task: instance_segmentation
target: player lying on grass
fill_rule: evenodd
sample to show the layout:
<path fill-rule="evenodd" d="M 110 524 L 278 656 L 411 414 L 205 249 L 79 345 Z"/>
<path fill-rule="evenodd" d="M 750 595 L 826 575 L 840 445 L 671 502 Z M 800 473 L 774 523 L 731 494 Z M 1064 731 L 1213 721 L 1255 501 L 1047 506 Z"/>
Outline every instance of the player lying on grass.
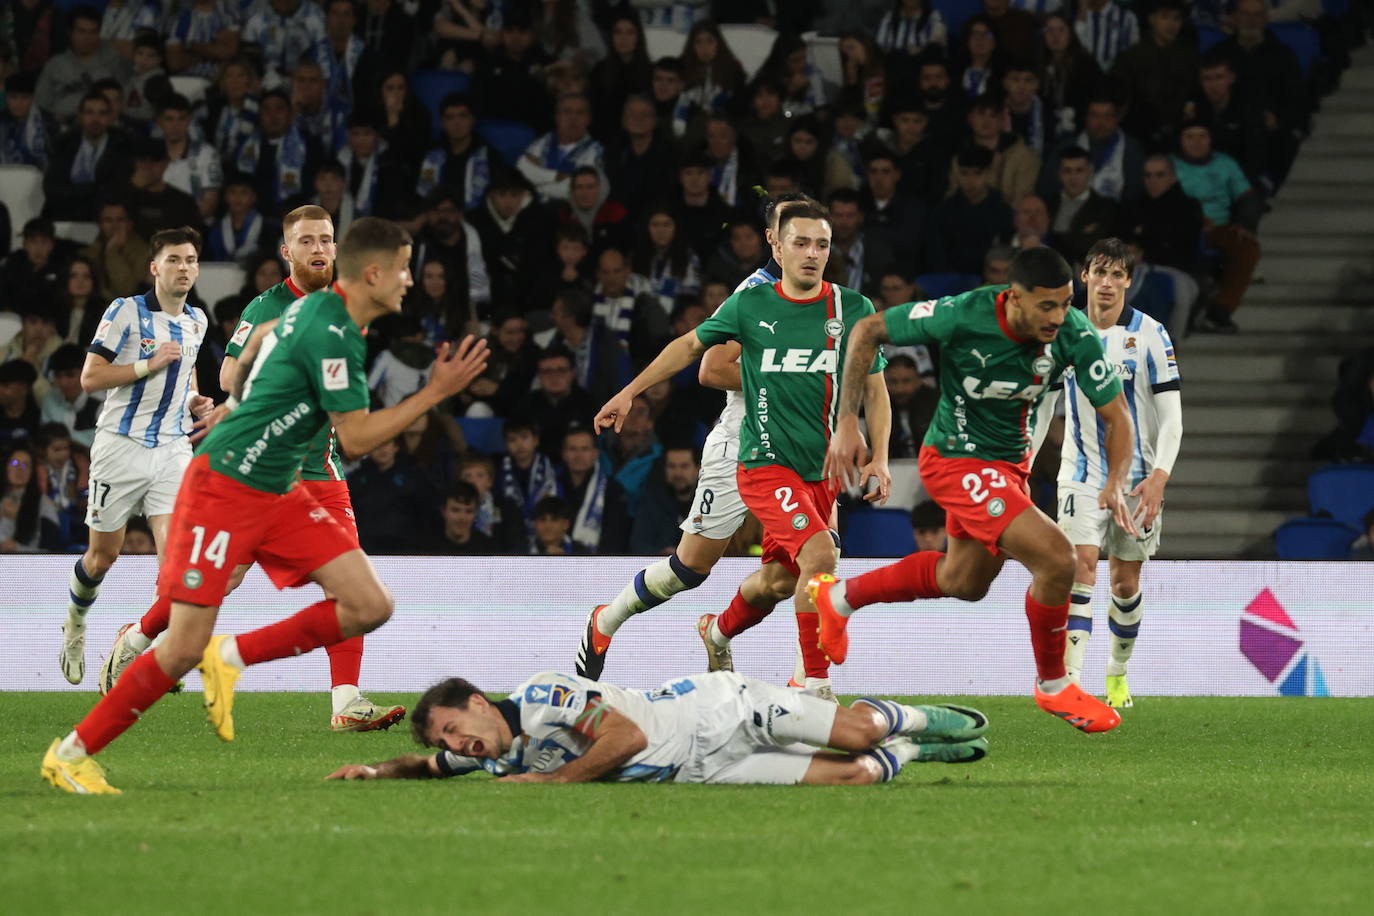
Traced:
<path fill-rule="evenodd" d="M 440 778 L 484 770 L 509 782 L 584 782 L 588 781 L 789 784 L 869 784 L 891 780 L 909 762 L 969 763 L 987 754 L 986 717 L 976 709 L 954 706 L 913 706 L 863 697 L 847 707 L 730 672 L 717 672 L 675 679 L 653 690 L 632 690 L 551 671 L 536 675 L 502 700 L 492 700 L 463 678 L 450 678 L 430 688 L 417 703 L 411 717 L 413 735 L 420 744 L 441 749 L 436 755 L 408 755 L 372 765 L 348 764 L 329 774 L 328 779 Z"/>

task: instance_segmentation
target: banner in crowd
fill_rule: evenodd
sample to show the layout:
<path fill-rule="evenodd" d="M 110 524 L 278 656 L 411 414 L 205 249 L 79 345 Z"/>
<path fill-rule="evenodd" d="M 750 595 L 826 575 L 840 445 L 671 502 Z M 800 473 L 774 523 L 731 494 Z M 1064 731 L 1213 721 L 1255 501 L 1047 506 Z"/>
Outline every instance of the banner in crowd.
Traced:
<path fill-rule="evenodd" d="M 1144 617 L 1129 673 L 1135 696 L 1374 696 L 1374 564 L 1211 561 L 1161 561 L 1146 564 L 1143 580 Z M 378 572 L 397 600 L 394 618 L 366 639 L 362 690 L 417 692 L 441 678 L 460 674 L 488 691 L 506 691 L 542 669 L 571 671 L 589 608 L 610 601 L 646 562 L 643 558 L 428 558 L 376 557 Z M 1023 605 L 1029 575 L 1010 562 L 985 600 L 972 604 L 947 599 L 865 608 L 852 619 L 849 661 L 831 672 L 839 693 L 1028 695 L 1035 677 Z M 72 556 L 0 557 L 0 691 L 89 689 L 119 626 L 140 616 L 152 598 L 155 569 L 152 557 L 123 557 L 107 577 L 88 624 L 86 684 L 74 688 L 64 680 L 57 664 Z M 603 679 L 633 688 L 704 670 L 705 655 L 694 626 L 699 614 L 722 611 L 758 561 L 727 558 L 700 587 L 629 621 L 614 639 Z M 739 672 L 782 685 L 794 671 L 796 633 L 790 600 L 759 626 L 734 640 L 734 660 Z M 242 632 L 279 619 L 318 599 L 315 586 L 278 593 L 255 567 L 224 605 L 216 632 Z M 241 679 L 239 689 L 326 692 L 330 683 L 323 651 L 252 668 Z M 1103 563 L 1094 600 L 1096 627 L 1086 660 L 1085 687 L 1100 694 L 1108 647 L 1106 567 Z M 852 576 L 890 561 L 843 560 L 839 574 Z M 187 689 L 199 691 L 198 677 L 190 674 Z"/>

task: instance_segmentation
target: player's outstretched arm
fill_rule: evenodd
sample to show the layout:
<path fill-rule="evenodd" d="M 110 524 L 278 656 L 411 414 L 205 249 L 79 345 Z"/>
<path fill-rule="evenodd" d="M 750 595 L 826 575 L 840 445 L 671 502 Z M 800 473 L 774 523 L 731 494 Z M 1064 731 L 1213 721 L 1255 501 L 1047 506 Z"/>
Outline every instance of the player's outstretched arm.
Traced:
<path fill-rule="evenodd" d="M 353 764 L 343 766 L 326 776 L 326 780 L 419 779 L 439 778 L 443 775 L 438 768 L 435 755 L 424 755 L 412 754 L 402 756 L 386 761 L 370 765 Z"/>
<path fill-rule="evenodd" d="M 1164 492 L 1180 448 L 1183 425 L 1180 393 L 1177 389 L 1154 393 L 1153 400 L 1157 421 L 1157 431 L 1154 453 L 1154 465 L 1147 477 L 1131 491 L 1131 496 L 1141 498 L 1136 515 L 1142 527 L 1149 528 L 1154 522 L 1162 507 Z"/>
<path fill-rule="evenodd" d="M 594 430 L 613 426 L 619 432 L 636 396 L 659 382 L 670 378 L 702 356 L 707 348 L 698 337 L 695 331 L 688 331 L 668 344 L 652 362 L 624 388 L 603 405 L 594 420 Z"/>
<path fill-rule="evenodd" d="M 839 417 L 826 454 L 823 470 L 825 478 L 838 481 L 841 486 L 847 488 L 867 459 L 868 448 L 858 424 L 857 414 L 867 389 L 867 379 L 878 347 L 888 339 L 886 326 L 880 313 L 862 318 L 854 327 L 848 343 L 842 378 L 839 405 Z"/>
<path fill-rule="evenodd" d="M 1106 426 L 1106 441 L 1108 472 L 1106 483 L 1099 496 L 1099 506 L 1110 510 L 1117 524 L 1128 533 L 1136 537 L 1138 532 L 1127 505 L 1124 488 L 1133 454 L 1135 432 L 1123 392 L 1118 394 L 1111 401 L 1096 410 Z"/>
<path fill-rule="evenodd" d="M 171 341 L 161 343 L 151 356 L 131 364 L 117 365 L 98 353 L 88 353 L 80 377 L 83 390 L 88 393 L 130 385 L 180 359 L 181 352 L 180 345 Z"/>
<path fill-rule="evenodd" d="M 349 456 L 359 457 L 398 435 L 418 417 L 432 407 L 464 389 L 485 370 L 488 356 L 487 342 L 469 335 L 458 343 L 448 342 L 431 367 L 429 380 L 420 390 L 393 406 L 374 412 L 365 409 L 340 413 L 331 411 L 330 420 L 335 429 L 341 447 Z"/>
<path fill-rule="evenodd" d="M 554 782 L 565 783 L 593 781 L 623 765 L 647 747 L 647 738 L 641 729 L 629 718 L 613 710 L 598 697 L 592 697 L 574 725 L 574 730 L 592 739 L 592 743 L 581 757 L 550 773 L 526 773 L 505 777 L 500 781 L 515 782 Z"/>
<path fill-rule="evenodd" d="M 864 412 L 871 451 L 870 460 L 859 471 L 859 482 L 861 490 L 865 488 L 867 479 L 874 477 L 878 486 L 870 493 L 864 493 L 864 500 L 884 505 L 889 497 L 892 480 L 888 464 L 889 445 L 891 425 L 891 404 L 885 381 L 885 375 L 881 372 L 870 372 L 865 380 Z"/>
<path fill-rule="evenodd" d="M 698 380 L 704 386 L 722 390 L 742 390 L 742 376 L 739 361 L 742 348 L 737 341 L 711 346 L 701 358 Z"/>

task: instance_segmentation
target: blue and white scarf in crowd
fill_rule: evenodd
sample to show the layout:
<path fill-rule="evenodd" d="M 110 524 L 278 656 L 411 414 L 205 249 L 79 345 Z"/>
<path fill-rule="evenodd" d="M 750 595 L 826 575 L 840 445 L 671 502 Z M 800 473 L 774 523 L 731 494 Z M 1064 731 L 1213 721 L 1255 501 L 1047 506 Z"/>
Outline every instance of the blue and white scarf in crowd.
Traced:
<path fill-rule="evenodd" d="M 473 209 L 481 204 L 491 179 L 490 149 L 484 144 L 477 144 L 474 140 L 475 147 L 467 158 L 464 170 L 464 209 Z M 416 193 L 423 198 L 445 180 L 444 167 L 449 155 L 447 148 L 442 145 L 429 151 L 422 161 L 416 184 Z M 565 169 L 558 170 L 570 172 L 576 168 L 575 164 Z"/>
<path fill-rule="evenodd" d="M 210 238 L 211 250 L 217 261 L 240 260 L 259 251 L 263 226 L 263 220 L 258 211 L 254 210 L 249 213 L 240 229 L 234 229 L 231 216 L 227 214 L 219 220 Z"/>
<path fill-rule="evenodd" d="M 971 66 L 964 71 L 961 77 L 961 85 L 970 100 L 976 99 L 986 92 L 991 77 L 991 69 L 984 69 Z"/>
<path fill-rule="evenodd" d="M 504 496 L 523 509 L 527 531 L 532 531 L 532 510 L 541 498 L 558 495 L 558 486 L 555 467 L 551 459 L 541 453 L 536 453 L 528 473 L 528 484 L 522 491 L 511 456 L 503 458 L 498 476 L 498 484 Z"/>
<path fill-rule="evenodd" d="M 1044 123 L 1044 114 L 1045 106 L 1043 101 L 1038 95 L 1033 97 L 1025 134 L 1018 133 L 1027 144 L 1043 157 L 1045 149 L 1046 133 Z M 1009 111 L 1004 129 L 1015 131 L 1016 116 Z"/>
<path fill-rule="evenodd" d="M 328 97 L 332 100 L 344 103 L 350 110 L 354 102 L 353 82 L 360 59 L 366 48 L 366 43 L 355 35 L 349 35 L 342 58 L 335 55 L 332 45 L 328 39 L 316 43 L 313 53 L 314 58 L 321 68 L 326 84 Z"/>
<path fill-rule="evenodd" d="M 250 96 L 244 99 L 242 107 L 237 110 L 226 104 L 221 111 L 214 133 L 214 142 L 224 161 L 237 161 L 242 154 L 245 146 L 252 140 L 258 129 L 258 100 Z"/>
<path fill-rule="evenodd" d="M 15 122 L 7 123 L 0 131 L 0 164 L 20 164 L 37 166 L 41 169 L 46 169 L 48 164 L 48 141 L 46 124 L 36 103 L 32 108 L 26 120 L 21 124 Z"/>
<path fill-rule="evenodd" d="M 735 207 L 738 203 L 739 185 L 739 152 L 736 147 L 723 163 L 717 163 L 712 170 L 711 184 L 718 192 L 722 200 L 731 207 Z"/>
<path fill-rule="evenodd" d="M 1114 200 L 1120 200 L 1124 187 L 1124 151 L 1126 145 L 1123 141 L 1124 134 L 1119 128 L 1111 139 L 1097 152 L 1092 155 L 1095 172 L 1090 186 L 1095 192 Z M 1076 143 L 1084 150 L 1092 150 L 1087 133 L 1083 132 L 1078 135 Z"/>
<path fill-rule="evenodd" d="M 83 138 L 73 161 L 69 176 L 74 184 L 94 183 L 97 164 L 108 143 L 108 134 L 97 143 L 93 143 L 87 138 Z"/>
<path fill-rule="evenodd" d="M 375 198 L 379 172 L 378 165 L 379 159 L 389 146 L 384 139 L 379 139 L 377 148 L 364 165 L 363 172 L 357 190 L 353 192 L 355 212 L 359 215 L 371 215 L 376 202 Z M 346 147 L 339 152 L 338 159 L 343 166 L 347 175 L 351 176 L 355 161 L 351 148 Z"/>
<path fill-rule="evenodd" d="M 307 145 L 298 124 L 293 122 L 289 129 L 279 140 L 276 159 L 276 172 L 273 189 L 273 203 L 279 203 L 299 193 L 303 186 L 303 173 L 306 162 Z M 262 146 L 269 142 L 258 133 L 243 146 L 237 159 L 237 165 L 240 171 L 250 174 L 256 172 Z"/>
<path fill-rule="evenodd" d="M 544 148 L 539 157 L 543 167 L 562 173 L 570 174 L 583 164 L 578 159 L 593 148 L 599 148 L 599 143 L 589 135 L 584 137 L 565 150 L 557 141 L 556 134 L 551 133 L 540 139 L 544 142 Z M 601 158 L 598 153 L 597 160 Z"/>
<path fill-rule="evenodd" d="M 598 462 L 593 468 L 584 497 L 575 517 L 571 533 L 572 541 L 589 552 L 595 552 L 598 546 L 604 518 L 605 502 L 605 494 L 609 477 Z"/>

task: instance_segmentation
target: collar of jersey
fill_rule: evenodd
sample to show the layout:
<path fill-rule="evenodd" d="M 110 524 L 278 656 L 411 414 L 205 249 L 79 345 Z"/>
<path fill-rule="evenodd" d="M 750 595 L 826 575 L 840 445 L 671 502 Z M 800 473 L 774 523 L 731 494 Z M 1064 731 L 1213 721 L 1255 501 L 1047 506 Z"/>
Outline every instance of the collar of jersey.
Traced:
<path fill-rule="evenodd" d="M 800 304 L 811 304 L 826 299 L 829 295 L 831 291 L 831 284 L 827 281 L 822 281 L 819 294 L 811 299 L 794 299 L 786 295 L 782 289 L 781 280 L 777 280 L 773 285 L 774 290 L 780 297 L 789 302 Z"/>
<path fill-rule="evenodd" d="M 159 312 L 164 310 L 161 306 L 156 296 L 156 288 L 152 287 L 143 296 L 146 308 L 150 311 Z"/>
<path fill-rule="evenodd" d="M 520 721 L 520 707 L 514 700 L 508 699 L 498 700 L 493 704 L 505 720 L 511 731 L 512 737 L 518 737 L 522 732 L 522 727 Z"/>
<path fill-rule="evenodd" d="M 1115 324 L 1118 326 L 1128 326 L 1133 318 L 1134 312 L 1133 307 L 1128 304 L 1123 307 L 1120 317 Z"/>
<path fill-rule="evenodd" d="M 283 282 L 289 292 L 293 294 L 297 298 L 304 298 L 307 294 L 296 285 L 288 275 Z"/>
<path fill-rule="evenodd" d="M 1019 337 L 1011 328 L 1006 317 L 1005 302 L 1010 290 L 1005 289 L 995 297 L 995 308 L 998 324 L 1004 335 L 1014 342 L 1020 344 L 1031 342 L 1030 338 Z"/>

